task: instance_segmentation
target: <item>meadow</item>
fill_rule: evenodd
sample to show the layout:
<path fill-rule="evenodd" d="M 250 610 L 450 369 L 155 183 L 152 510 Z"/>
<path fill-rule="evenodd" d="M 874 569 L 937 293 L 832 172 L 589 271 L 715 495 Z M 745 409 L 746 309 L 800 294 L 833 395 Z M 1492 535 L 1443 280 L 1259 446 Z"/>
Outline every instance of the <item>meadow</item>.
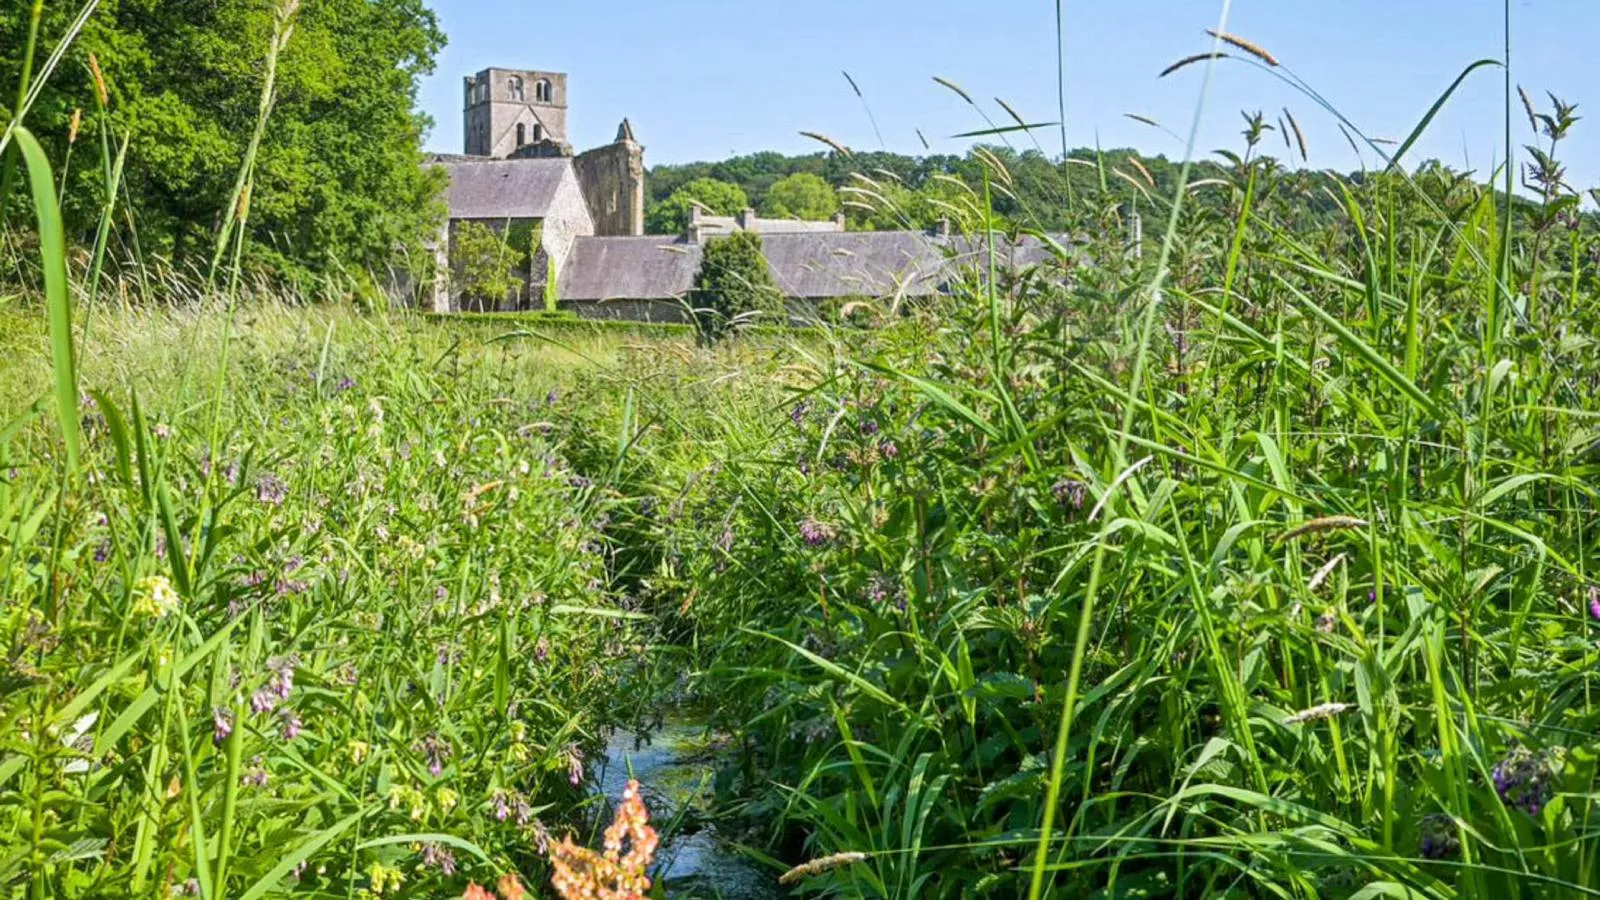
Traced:
<path fill-rule="evenodd" d="M 862 297 L 816 328 L 749 330 L 709 342 L 691 331 L 492 316 L 429 317 L 330 281 L 314 294 L 250 276 L 244 262 L 255 149 L 247 154 L 207 272 L 116 258 L 112 206 L 85 247 L 68 242 L 51 157 L 16 115 L 0 143 L 28 224 L 7 234 L 0 328 L 0 742 L 0 887 L 14 897 L 718 897 L 718 884 L 674 885 L 650 864 L 683 836 L 713 829 L 791 896 L 858 898 L 1029 897 L 1561 898 L 1600 895 L 1600 588 L 1595 486 L 1600 453 L 1600 229 L 1558 163 L 1576 108 L 1509 92 L 1532 163 L 1499 188 L 1436 165 L 1309 181 L 1268 154 L 1269 123 L 1256 114 L 1215 175 L 1161 191 L 1135 160 L 1088 162 L 1099 188 L 1060 198 L 1077 224 L 1054 261 L 1024 273 L 982 263 L 930 301 Z M 601 792 L 616 735 L 649 735 L 691 722 L 713 775 L 696 807 L 661 816 L 663 784 Z M 995 157 L 978 182 L 952 186 L 942 210 L 976 240 L 1027 226 L 993 216 L 995 195 L 1016 193 L 1014 175 Z M 1281 61 L 1227 34 L 1188 66 Z M 1131 243 L 1123 193 L 1135 185 L 1157 238 Z M 101 165 L 114 198 L 124 162 L 106 139 Z M 282 6 L 263 88 L 296 13 Z M 1339 213 L 1308 223 L 1313 201 Z"/>

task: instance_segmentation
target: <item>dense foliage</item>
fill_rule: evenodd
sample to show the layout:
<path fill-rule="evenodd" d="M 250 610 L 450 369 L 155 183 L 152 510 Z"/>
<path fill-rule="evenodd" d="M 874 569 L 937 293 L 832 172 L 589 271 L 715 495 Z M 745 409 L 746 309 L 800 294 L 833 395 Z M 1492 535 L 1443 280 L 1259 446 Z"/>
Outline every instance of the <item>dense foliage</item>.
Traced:
<path fill-rule="evenodd" d="M 764 195 L 760 209 L 762 215 L 774 218 L 789 218 L 817 221 L 831 218 L 839 211 L 839 201 L 834 188 L 819 176 L 809 173 L 799 172 L 778 181 Z"/>
<path fill-rule="evenodd" d="M 648 206 L 646 216 L 646 232 L 653 234 L 681 234 L 687 226 L 691 212 L 697 205 L 710 214 L 721 216 L 735 216 L 749 206 L 749 200 L 745 192 L 737 186 L 713 179 L 696 179 L 683 184 L 668 195 Z"/>
<path fill-rule="evenodd" d="M 739 843 L 797 894 L 840 898 L 1103 897 L 1549 898 L 1600 894 L 1600 424 L 1600 240 L 1560 162 L 1577 108 L 1531 101 L 1519 198 L 1437 165 L 1345 178 L 1286 170 L 1264 152 L 1271 125 L 1247 113 L 1243 147 L 1187 173 L 1124 152 L 1065 160 L 982 148 L 963 161 L 856 156 L 739 159 L 665 195 L 783 203 L 796 170 L 837 185 L 859 228 L 951 221 L 984 264 L 952 263 L 938 296 L 850 299 L 848 320 L 875 328 L 750 329 L 730 340 L 694 342 L 686 327 L 582 323 L 548 310 L 515 320 L 308 307 L 231 262 L 197 283 L 149 255 L 109 274 L 69 252 L 68 233 L 98 220 L 89 260 L 104 253 L 122 184 L 107 140 L 87 180 L 60 179 L 72 146 L 42 147 L 24 125 L 0 137 L 19 182 L 11 255 L 35 259 L 38 289 L 1 311 L 0 524 L 0 890 L 15 897 L 441 897 L 522 900 L 546 880 L 563 897 L 691 896 L 669 877 L 671 854 Z M 291 106 L 300 7 L 121 2 L 114 22 L 153 20 L 215 71 L 251 67 L 212 44 L 265 30 L 264 103 L 239 121 L 266 135 L 280 65 Z M 667 718 L 703 723 L 719 808 L 683 807 L 657 832 L 628 762 Z M 778 303 L 755 233 L 709 242 L 692 301 L 714 337 Z M 230 227 L 244 222 L 257 261 L 285 170 L 246 147 L 202 246 L 225 261 Z M 1025 269 L 1000 252 L 1027 229 L 1066 232 Z M 329 0 L 318 14 L 363 17 L 410 8 L 381 0 Z M 538 239 L 467 231 L 489 261 Z M 591 810 L 608 790 L 621 800 L 608 827 Z M 1136 240 L 1129 216 L 1174 224 Z"/>
<path fill-rule="evenodd" d="M 58 161 L 75 155 L 64 203 L 69 235 L 90 244 L 105 198 L 99 145 L 106 140 L 114 157 L 127 141 L 123 184 L 126 216 L 118 215 L 114 257 L 168 255 L 178 268 L 205 268 L 255 129 L 263 91 L 263 63 L 279 9 L 255 0 L 101 0 L 26 117 Z M 370 269 L 380 273 L 437 229 L 439 173 L 419 167 L 421 139 L 430 122 L 416 110 L 417 86 L 445 41 L 433 14 L 421 0 L 319 0 L 299 8 L 278 68 L 269 129 L 262 135 L 251 199 L 248 252 L 252 266 L 286 274 Z M 33 2 L 12 2 L 0 9 L 0 85 L 19 85 Z M 44 2 L 34 67 L 69 34 L 79 3 Z M 14 202 L 7 204 L 15 223 L 27 212 Z"/>

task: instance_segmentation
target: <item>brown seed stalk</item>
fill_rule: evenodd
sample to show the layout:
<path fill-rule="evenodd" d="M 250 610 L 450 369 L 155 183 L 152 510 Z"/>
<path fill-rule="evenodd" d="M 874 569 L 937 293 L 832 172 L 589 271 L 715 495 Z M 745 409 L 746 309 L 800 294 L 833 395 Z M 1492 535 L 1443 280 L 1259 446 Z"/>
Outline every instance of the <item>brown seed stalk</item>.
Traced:
<path fill-rule="evenodd" d="M 778 878 L 778 883 L 785 886 L 791 885 L 834 869 L 865 861 L 866 855 L 860 852 L 842 852 L 812 860 L 790 869 Z"/>
<path fill-rule="evenodd" d="M 1175 62 L 1159 73 L 1158 78 L 1163 78 L 1191 65 L 1204 61 L 1230 58 L 1228 54 L 1221 52 L 1207 52 L 1186 57 Z"/>
<path fill-rule="evenodd" d="M 1207 33 L 1214 38 L 1230 45 L 1255 57 L 1270 67 L 1277 67 L 1281 64 L 1275 56 L 1260 46 L 1246 39 L 1230 33 L 1208 30 Z"/>
<path fill-rule="evenodd" d="M 1305 535 L 1340 530 L 1345 530 L 1365 527 L 1371 523 L 1362 519 L 1349 516 L 1330 516 L 1307 521 L 1295 527 L 1284 533 L 1277 539 L 1277 543 L 1283 543 Z"/>

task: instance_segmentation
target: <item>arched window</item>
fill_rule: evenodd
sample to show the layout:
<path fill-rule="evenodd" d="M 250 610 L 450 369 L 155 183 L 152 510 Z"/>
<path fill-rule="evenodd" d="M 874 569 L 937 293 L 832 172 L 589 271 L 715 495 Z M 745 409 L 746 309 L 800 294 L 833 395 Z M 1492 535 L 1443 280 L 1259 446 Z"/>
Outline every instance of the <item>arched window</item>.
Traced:
<path fill-rule="evenodd" d="M 527 143 L 526 138 L 526 125 L 519 122 L 516 126 L 516 144 L 519 148 Z"/>
<path fill-rule="evenodd" d="M 547 80 L 541 80 L 536 84 L 535 91 L 535 97 L 537 102 L 546 103 L 552 102 L 553 96 L 552 84 Z"/>
<path fill-rule="evenodd" d="M 543 124 L 535 124 L 533 129 L 534 143 L 542 142 L 545 138 Z M 519 130 L 521 127 L 519 124 Z"/>
<path fill-rule="evenodd" d="M 511 100 L 517 102 L 522 102 L 525 100 L 523 80 L 517 76 L 511 76 L 508 80 L 508 86 Z"/>

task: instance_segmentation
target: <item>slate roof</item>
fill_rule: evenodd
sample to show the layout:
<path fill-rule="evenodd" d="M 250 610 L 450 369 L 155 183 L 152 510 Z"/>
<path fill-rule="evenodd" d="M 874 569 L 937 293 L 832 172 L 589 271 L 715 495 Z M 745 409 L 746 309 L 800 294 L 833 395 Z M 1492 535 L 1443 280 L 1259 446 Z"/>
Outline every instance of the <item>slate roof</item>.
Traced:
<path fill-rule="evenodd" d="M 438 156 L 433 162 L 449 171 L 451 180 L 446 197 L 452 219 L 545 218 L 563 181 L 572 170 L 571 160 L 558 158 L 498 160 L 471 157 Z"/>
<path fill-rule="evenodd" d="M 986 264 L 986 247 L 982 239 L 944 238 L 917 231 L 763 235 L 763 247 L 772 275 L 785 296 L 794 299 L 827 299 L 851 296 L 926 295 L 938 293 L 955 267 Z M 703 246 L 677 236 L 647 236 L 639 237 L 578 237 L 562 271 L 559 287 L 560 299 L 574 301 L 673 299 L 689 293 L 700 265 Z M 1038 239 L 1026 238 L 1015 245 L 1003 241 L 997 248 L 997 265 L 1025 268 L 1048 260 L 1052 252 Z"/>
<path fill-rule="evenodd" d="M 671 236 L 623 236 L 619 237 L 578 237 L 563 267 L 558 287 L 560 299 L 575 301 L 669 299 L 684 295 L 690 290 L 700 266 L 702 246 Z"/>

